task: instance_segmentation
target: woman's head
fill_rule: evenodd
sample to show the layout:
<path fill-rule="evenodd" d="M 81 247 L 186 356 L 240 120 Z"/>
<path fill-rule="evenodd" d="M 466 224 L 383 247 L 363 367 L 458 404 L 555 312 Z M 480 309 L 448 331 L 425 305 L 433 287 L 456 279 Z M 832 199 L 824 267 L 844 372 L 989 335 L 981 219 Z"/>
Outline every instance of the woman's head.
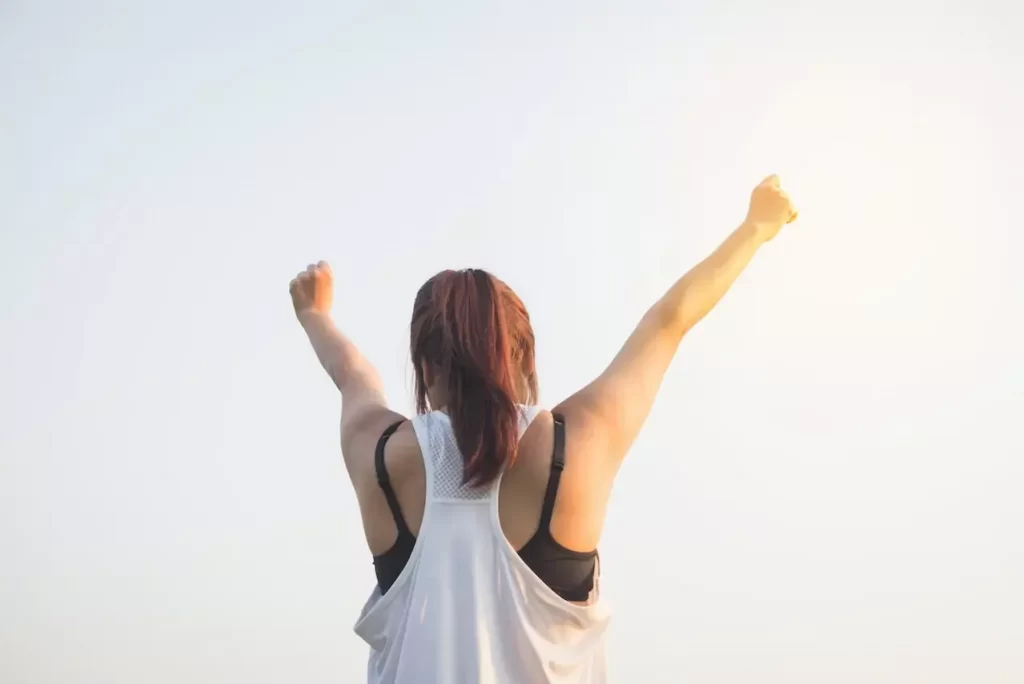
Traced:
<path fill-rule="evenodd" d="M 537 386 L 534 357 L 534 336 L 528 313 L 521 301 L 507 285 L 487 272 L 476 269 L 444 271 L 430 278 L 417 293 L 411 323 L 411 355 L 415 373 L 417 411 L 444 408 L 450 417 L 457 443 L 465 460 L 464 481 L 481 486 L 492 481 L 515 456 L 518 444 L 519 404 L 532 404 L 536 402 Z"/>

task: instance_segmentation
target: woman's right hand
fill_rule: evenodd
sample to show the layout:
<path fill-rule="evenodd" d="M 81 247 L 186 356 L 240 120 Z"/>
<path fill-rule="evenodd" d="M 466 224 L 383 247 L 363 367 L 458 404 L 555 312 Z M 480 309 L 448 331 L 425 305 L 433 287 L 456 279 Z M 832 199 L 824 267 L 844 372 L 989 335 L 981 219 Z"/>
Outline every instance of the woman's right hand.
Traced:
<path fill-rule="evenodd" d="M 746 222 L 754 227 L 765 242 L 769 241 L 777 235 L 783 225 L 793 222 L 797 217 L 798 213 L 794 208 L 789 196 L 781 188 L 778 176 L 771 175 L 754 188 L 751 197 Z"/>

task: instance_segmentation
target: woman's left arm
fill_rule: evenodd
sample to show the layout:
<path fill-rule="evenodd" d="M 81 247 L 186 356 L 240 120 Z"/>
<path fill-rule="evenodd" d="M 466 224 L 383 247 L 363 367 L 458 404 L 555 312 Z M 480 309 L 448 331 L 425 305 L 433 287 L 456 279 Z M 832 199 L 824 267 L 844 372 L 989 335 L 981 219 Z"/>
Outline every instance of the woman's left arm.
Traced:
<path fill-rule="evenodd" d="M 362 474 L 372 474 L 372 458 L 352 458 L 356 454 L 364 454 L 369 450 L 372 457 L 372 445 L 388 423 L 402 420 L 402 416 L 388 409 L 382 383 L 376 369 L 349 338 L 336 327 L 330 315 L 333 293 L 333 277 L 329 265 L 322 261 L 298 274 L 289 287 L 295 312 L 321 364 L 342 395 L 341 430 L 341 445 L 347 468 L 353 479 Z"/>

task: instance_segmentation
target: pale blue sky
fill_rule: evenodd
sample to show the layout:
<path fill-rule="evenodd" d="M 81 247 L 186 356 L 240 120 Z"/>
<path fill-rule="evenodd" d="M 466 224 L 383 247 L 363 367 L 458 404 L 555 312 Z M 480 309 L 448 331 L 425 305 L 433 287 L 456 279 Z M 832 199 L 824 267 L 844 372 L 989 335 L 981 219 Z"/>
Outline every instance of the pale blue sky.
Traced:
<path fill-rule="evenodd" d="M 375 580 L 337 447 L 338 399 L 291 315 L 286 284 L 308 262 L 327 258 L 337 274 L 336 319 L 378 365 L 396 408 L 411 408 L 406 339 L 413 294 L 423 280 L 442 267 L 490 268 L 520 292 L 536 323 L 542 398 L 550 406 L 599 373 L 652 300 L 741 221 L 750 188 L 767 173 L 779 172 L 801 210 L 801 220 L 765 249 L 718 310 L 685 340 L 646 428 L 621 471 L 602 548 L 605 594 L 615 612 L 608 657 L 621 682 L 993 684 L 1024 681 L 1024 473 L 1021 249 L 1024 61 L 1021 9 L 982 3 L 689 3 L 635 1 L 614 3 L 232 3 L 0 3 L 0 417 L 0 680 L 20 684 L 359 681 L 367 653 L 350 629 Z"/>

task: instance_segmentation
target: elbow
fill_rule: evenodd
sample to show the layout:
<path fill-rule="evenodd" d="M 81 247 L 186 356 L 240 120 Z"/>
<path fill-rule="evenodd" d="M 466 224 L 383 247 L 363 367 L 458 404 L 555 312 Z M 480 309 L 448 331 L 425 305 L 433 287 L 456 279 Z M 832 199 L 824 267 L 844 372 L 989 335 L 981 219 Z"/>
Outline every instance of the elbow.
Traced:
<path fill-rule="evenodd" d="M 650 309 L 645 317 L 645 323 L 661 332 L 681 339 L 696 323 L 700 319 L 695 314 L 695 294 L 691 288 L 683 288 L 676 297 L 666 297 L 659 301 Z"/>
<path fill-rule="evenodd" d="M 675 306 L 668 306 L 666 302 L 659 302 L 646 313 L 641 325 L 649 330 L 652 337 L 665 340 L 671 344 L 677 345 L 693 325 L 688 319 L 685 303 Z"/>

